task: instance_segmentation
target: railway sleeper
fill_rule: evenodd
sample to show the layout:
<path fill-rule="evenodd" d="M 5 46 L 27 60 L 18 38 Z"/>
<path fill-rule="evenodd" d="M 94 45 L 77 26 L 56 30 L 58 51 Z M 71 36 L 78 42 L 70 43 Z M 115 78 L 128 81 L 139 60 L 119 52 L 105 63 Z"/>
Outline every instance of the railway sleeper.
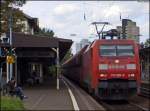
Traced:
<path fill-rule="evenodd" d="M 150 89 L 145 88 L 141 87 L 140 88 L 141 95 L 146 96 L 144 97 L 149 97 L 150 99 Z"/>
<path fill-rule="evenodd" d="M 135 88 L 131 89 L 123 89 L 119 88 L 121 89 L 110 88 L 106 89 L 108 88 L 99 88 L 98 90 L 98 94 L 97 94 L 101 99 L 108 100 L 106 99 L 111 100 L 126 100 L 131 96 L 134 94 L 135 94 L 136 91 Z"/>

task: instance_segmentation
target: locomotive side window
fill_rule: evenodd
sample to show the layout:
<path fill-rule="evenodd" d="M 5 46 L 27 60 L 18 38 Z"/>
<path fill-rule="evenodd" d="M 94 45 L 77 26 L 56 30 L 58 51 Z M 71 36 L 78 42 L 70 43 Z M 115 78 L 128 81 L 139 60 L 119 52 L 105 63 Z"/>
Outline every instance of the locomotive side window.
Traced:
<path fill-rule="evenodd" d="M 101 56 L 116 56 L 116 46 L 114 45 L 101 45 L 100 48 L 100 52 Z"/>
<path fill-rule="evenodd" d="M 134 52 L 133 47 L 132 45 L 117 45 L 117 55 L 120 56 L 134 56 Z"/>

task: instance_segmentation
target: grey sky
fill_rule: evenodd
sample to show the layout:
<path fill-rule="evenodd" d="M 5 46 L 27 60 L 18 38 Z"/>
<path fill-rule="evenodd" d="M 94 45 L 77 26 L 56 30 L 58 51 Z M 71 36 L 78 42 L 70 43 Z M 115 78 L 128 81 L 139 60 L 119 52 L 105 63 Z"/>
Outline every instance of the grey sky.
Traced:
<path fill-rule="evenodd" d="M 147 2 L 126 1 L 115 1 L 117 2 L 111 1 L 27 1 L 27 2 L 22 8 L 21 6 L 21 10 L 30 16 L 39 18 L 39 23 L 40 27 L 44 27 L 52 29 L 55 33 L 56 36 L 63 38 L 71 39 L 76 42 L 75 43 L 79 41 L 84 38 L 86 38 L 90 40 L 91 41 L 97 38 L 94 38 L 96 37 L 90 38 L 91 34 L 96 34 L 95 29 L 90 23 L 94 21 L 106 21 L 111 23 L 111 25 L 106 27 L 105 30 L 112 28 L 114 28 L 118 25 L 121 25 L 120 16 L 120 12 L 122 16 L 122 18 L 127 18 L 137 22 L 137 26 L 141 27 L 140 28 L 140 34 L 142 35 L 140 39 L 141 42 L 145 41 L 149 36 L 149 3 Z M 70 36 L 70 34 L 76 34 L 76 36 Z M 84 19 L 84 14 L 85 12 L 86 20 L 84 20 Z M 73 52 L 75 49 L 73 44 L 73 46 Z"/>

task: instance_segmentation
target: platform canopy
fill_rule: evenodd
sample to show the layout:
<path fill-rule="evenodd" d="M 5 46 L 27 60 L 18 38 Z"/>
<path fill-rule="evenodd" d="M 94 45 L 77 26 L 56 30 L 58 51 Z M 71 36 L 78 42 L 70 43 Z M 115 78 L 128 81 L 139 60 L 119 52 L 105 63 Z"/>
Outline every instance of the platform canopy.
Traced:
<path fill-rule="evenodd" d="M 51 48 L 59 48 L 59 52 L 60 60 L 62 59 L 70 48 L 73 42 L 72 40 L 60 38 L 54 37 L 43 36 L 31 35 L 20 33 L 13 33 L 12 36 L 12 47 L 18 49 L 20 48 L 25 49 L 40 49 L 40 50 L 42 49 L 43 50 Z M 4 43 L 0 42 L 0 47 L 9 47 L 11 46 L 7 43 Z"/>

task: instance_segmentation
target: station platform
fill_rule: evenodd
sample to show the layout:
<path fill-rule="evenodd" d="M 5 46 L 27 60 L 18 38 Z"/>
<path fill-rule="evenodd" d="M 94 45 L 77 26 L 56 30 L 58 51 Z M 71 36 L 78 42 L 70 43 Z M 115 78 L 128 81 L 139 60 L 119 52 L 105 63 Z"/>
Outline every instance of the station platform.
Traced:
<path fill-rule="evenodd" d="M 48 79 L 50 80 L 43 83 L 45 84 L 39 85 L 28 87 L 27 86 L 24 90 L 25 97 L 26 95 L 28 98 L 24 100 L 25 109 L 30 110 L 73 110 L 73 107 L 72 102 L 69 95 L 67 88 L 63 82 L 64 81 L 60 81 L 60 88 L 58 91 L 56 88 L 56 80 L 51 78 L 52 79 Z"/>
<path fill-rule="evenodd" d="M 63 78 L 60 79 L 60 88 L 58 91 L 56 88 L 56 79 L 54 79 L 50 78 L 49 80 L 44 82 L 44 84 L 40 85 L 33 86 L 24 88 L 24 93 L 28 98 L 24 100 L 23 99 L 24 103 L 25 109 L 30 110 L 105 110 L 104 108 L 93 99 L 88 94 L 69 83 Z"/>

